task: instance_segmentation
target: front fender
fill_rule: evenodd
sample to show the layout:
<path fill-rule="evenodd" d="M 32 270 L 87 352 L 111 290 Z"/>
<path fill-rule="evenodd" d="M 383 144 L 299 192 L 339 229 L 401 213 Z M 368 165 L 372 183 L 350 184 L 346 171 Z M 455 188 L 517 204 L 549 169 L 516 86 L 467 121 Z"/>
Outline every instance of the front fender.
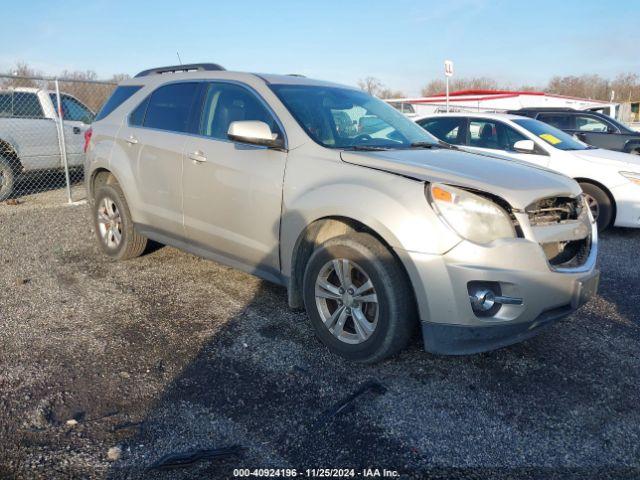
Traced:
<path fill-rule="evenodd" d="M 379 172 L 374 172 L 377 177 L 383 176 L 384 182 L 376 182 L 370 185 L 348 181 L 327 184 L 307 190 L 286 202 L 281 224 L 281 249 L 282 272 L 286 274 L 291 271 L 293 253 L 298 239 L 309 225 L 323 218 L 336 217 L 354 220 L 364 225 L 376 233 L 392 248 L 422 253 L 443 254 L 461 240 L 441 222 L 428 204 L 424 194 L 424 183 L 392 175 L 384 175 Z"/>

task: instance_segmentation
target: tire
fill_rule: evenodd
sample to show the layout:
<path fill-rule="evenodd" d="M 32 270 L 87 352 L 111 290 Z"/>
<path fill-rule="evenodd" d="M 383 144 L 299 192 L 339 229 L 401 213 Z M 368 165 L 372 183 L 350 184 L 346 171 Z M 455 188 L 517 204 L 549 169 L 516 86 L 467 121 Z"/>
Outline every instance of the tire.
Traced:
<path fill-rule="evenodd" d="M 102 185 L 96 192 L 95 199 L 92 206 L 92 213 L 97 239 L 104 253 L 117 260 L 128 260 L 139 256 L 145 251 L 147 244 L 147 238 L 135 232 L 131 215 L 122 190 L 118 184 Z"/>
<path fill-rule="evenodd" d="M 4 158 L 0 156 L 0 201 L 3 201 L 9 198 L 14 192 L 16 177 L 15 170 L 8 161 Z"/>
<path fill-rule="evenodd" d="M 592 212 L 596 218 L 598 229 L 599 232 L 603 231 L 610 226 L 613 218 L 613 211 L 614 209 L 610 198 L 606 192 L 597 186 L 590 183 L 579 183 L 582 189 L 590 203 Z"/>
<path fill-rule="evenodd" d="M 371 235 L 362 233 L 352 233 L 330 239 L 316 248 L 306 266 L 303 283 L 303 296 L 306 310 L 317 336 L 332 352 L 352 361 L 364 363 L 374 363 L 390 357 L 406 347 L 412 336 L 417 325 L 413 295 L 410 283 L 397 260 L 386 247 Z M 349 280 L 340 283 L 335 261 L 341 269 L 345 259 L 351 265 Z M 331 291 L 318 287 L 317 282 L 330 283 Z M 367 278 L 371 281 L 372 289 L 363 286 Z M 349 286 L 355 287 L 343 288 L 344 292 L 336 291 L 338 285 Z M 330 299 L 316 296 L 317 289 Z M 364 288 L 358 296 L 358 287 Z M 328 324 L 333 324 L 333 333 L 330 329 Z M 356 316 L 361 320 L 356 322 Z"/>
<path fill-rule="evenodd" d="M 633 155 L 640 155 L 640 148 L 636 148 L 636 149 L 631 150 L 629 153 Z"/>

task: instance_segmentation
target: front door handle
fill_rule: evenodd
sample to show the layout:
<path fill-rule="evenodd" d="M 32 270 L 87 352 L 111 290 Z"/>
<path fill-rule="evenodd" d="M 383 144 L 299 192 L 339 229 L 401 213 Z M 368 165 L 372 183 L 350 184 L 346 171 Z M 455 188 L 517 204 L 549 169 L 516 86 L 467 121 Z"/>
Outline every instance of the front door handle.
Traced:
<path fill-rule="evenodd" d="M 130 135 L 126 140 L 126 142 L 133 145 L 138 143 L 138 139 L 136 138 L 132 135 Z"/>
<path fill-rule="evenodd" d="M 194 163 L 203 163 L 207 161 L 207 159 L 205 155 L 200 151 L 196 151 L 188 154 L 188 158 L 194 161 Z"/>

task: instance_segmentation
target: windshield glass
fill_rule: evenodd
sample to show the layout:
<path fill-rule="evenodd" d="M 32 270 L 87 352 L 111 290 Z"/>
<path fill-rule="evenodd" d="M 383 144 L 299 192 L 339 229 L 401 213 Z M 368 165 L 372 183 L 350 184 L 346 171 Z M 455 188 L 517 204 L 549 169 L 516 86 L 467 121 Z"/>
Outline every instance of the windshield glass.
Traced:
<path fill-rule="evenodd" d="M 301 126 L 314 141 L 325 147 L 345 149 L 354 148 L 410 148 L 418 144 L 439 145 L 437 139 L 388 104 L 363 92 L 346 88 L 302 85 L 270 85 L 273 90 Z"/>
<path fill-rule="evenodd" d="M 550 125 L 534 119 L 517 119 L 512 121 L 526 129 L 552 146 L 561 150 L 582 150 L 589 149 L 589 146 L 577 140 L 570 135 Z"/>

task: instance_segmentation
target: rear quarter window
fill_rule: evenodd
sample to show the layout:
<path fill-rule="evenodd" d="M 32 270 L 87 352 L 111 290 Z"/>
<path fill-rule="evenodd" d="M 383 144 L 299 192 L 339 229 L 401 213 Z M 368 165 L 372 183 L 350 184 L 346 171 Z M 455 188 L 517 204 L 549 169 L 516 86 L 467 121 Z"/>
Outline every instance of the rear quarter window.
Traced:
<path fill-rule="evenodd" d="M 101 120 L 107 116 L 143 87 L 141 86 L 126 85 L 128 86 L 121 86 L 117 87 L 96 116 L 94 121 Z"/>

